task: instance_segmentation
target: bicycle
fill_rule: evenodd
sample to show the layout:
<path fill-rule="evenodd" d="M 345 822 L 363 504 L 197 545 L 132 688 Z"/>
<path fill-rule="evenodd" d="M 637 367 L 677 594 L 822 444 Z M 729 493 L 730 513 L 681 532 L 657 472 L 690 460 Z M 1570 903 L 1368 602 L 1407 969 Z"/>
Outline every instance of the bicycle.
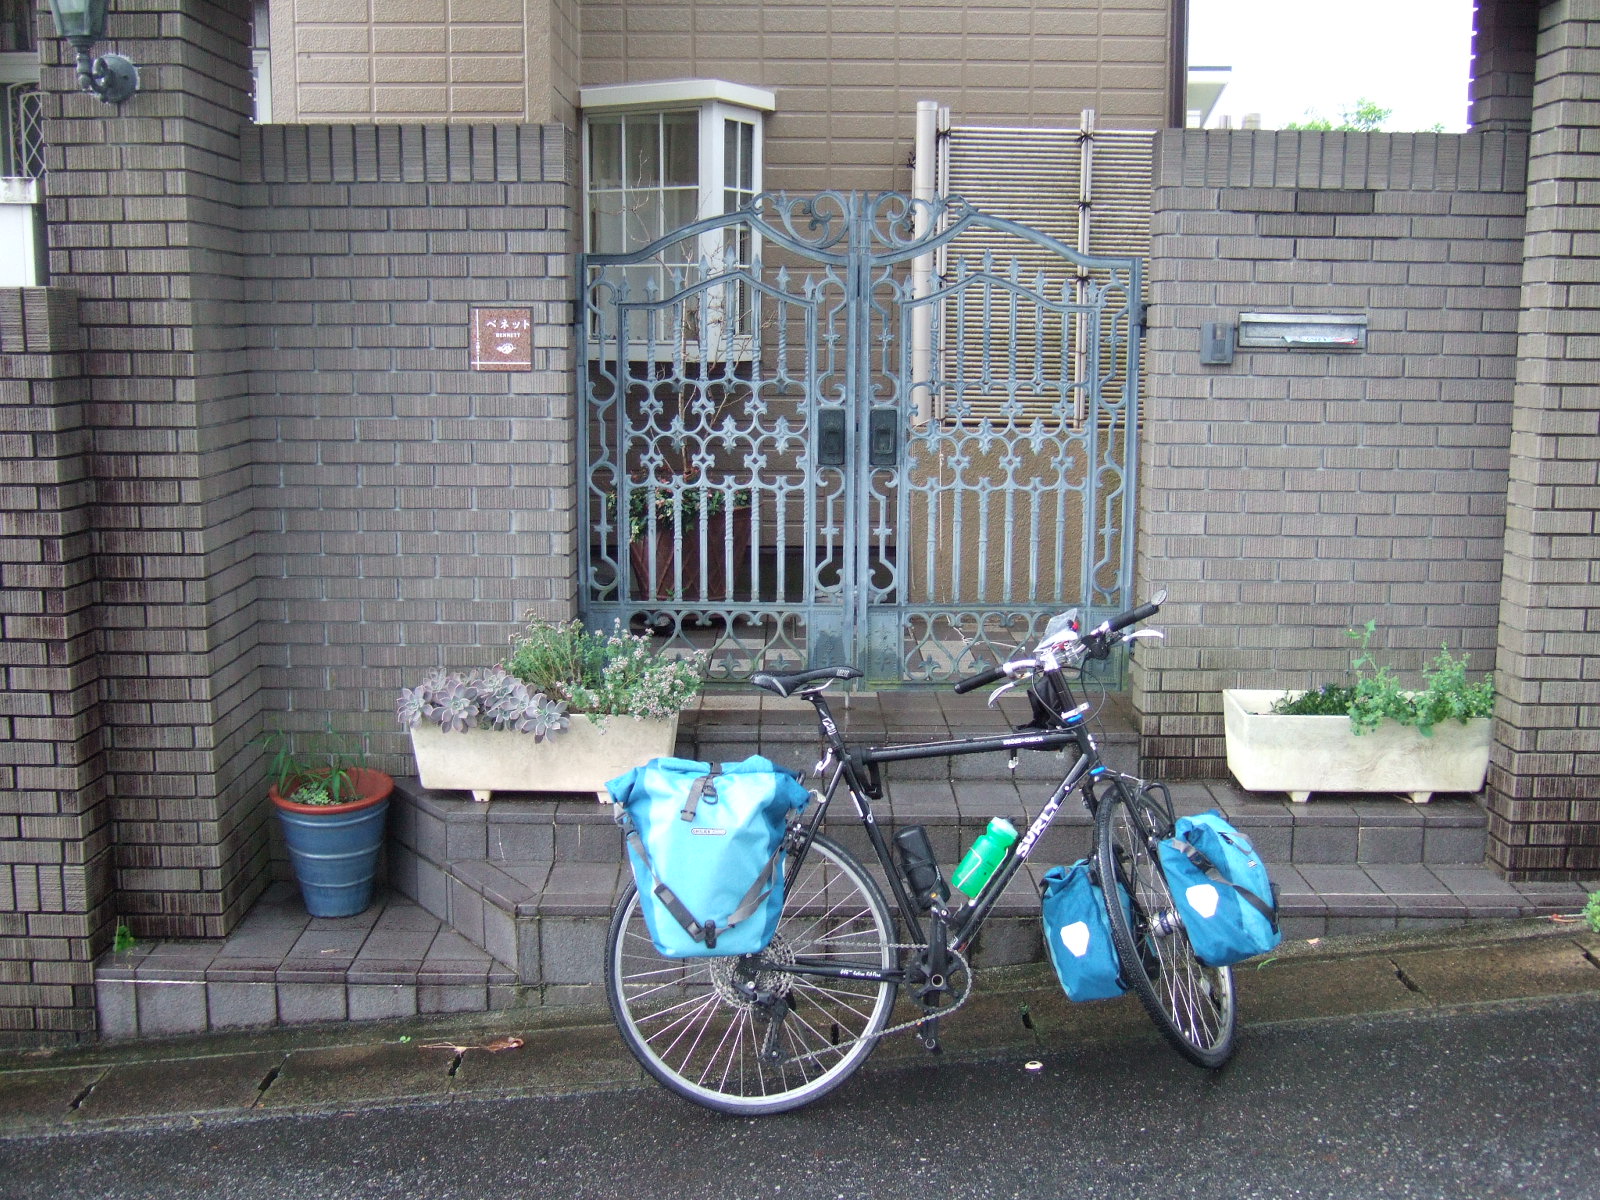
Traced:
<path fill-rule="evenodd" d="M 1173 832 L 1174 814 L 1166 787 L 1117 772 L 1103 762 L 1068 676 L 1127 640 L 1165 635 L 1153 630 L 1124 631 L 1156 614 L 1166 593 L 1080 634 L 1075 610 L 1052 619 L 1032 653 L 956 683 L 958 694 L 1000 682 L 990 700 L 1027 679 L 1033 720 L 1008 734 L 852 748 L 831 716 L 825 692 L 830 683 L 861 677 L 848 665 L 751 676 L 752 685 L 814 705 L 824 750 L 815 772 L 826 785 L 787 832 L 786 900 L 776 934 L 763 952 L 735 957 L 666 959 L 655 952 L 631 883 L 616 907 L 607 940 L 607 999 L 624 1042 L 650 1075 L 672 1091 L 715 1110 L 740 1115 L 777 1113 L 814 1101 L 850 1078 L 882 1036 L 915 1027 L 927 1049 L 938 1049 L 938 1021 L 965 1002 L 973 983 L 966 953 L 996 903 L 1075 789 L 1093 818 L 1093 861 L 1100 880 L 1118 880 L 1130 902 L 1105 905 L 1122 979 L 1176 1050 L 1197 1065 L 1216 1069 L 1231 1057 L 1237 1029 L 1232 969 L 1207 967 L 1194 956 L 1154 851 Z M 1078 756 L 1036 818 L 988 881 L 966 904 L 950 907 L 938 866 L 895 858 L 872 813 L 872 801 L 883 798 L 880 764 L 978 753 L 1063 750 L 1071 747 Z M 851 797 L 908 936 L 905 942 L 875 877 L 821 828 L 840 787 Z M 899 991 L 910 993 L 921 1011 L 909 1021 L 887 1028 Z"/>

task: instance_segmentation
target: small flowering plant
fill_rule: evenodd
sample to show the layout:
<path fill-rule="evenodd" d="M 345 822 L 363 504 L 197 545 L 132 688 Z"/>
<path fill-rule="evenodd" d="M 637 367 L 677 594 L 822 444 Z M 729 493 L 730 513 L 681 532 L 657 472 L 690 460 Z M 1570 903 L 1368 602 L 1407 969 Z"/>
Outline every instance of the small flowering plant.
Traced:
<path fill-rule="evenodd" d="M 501 665 L 464 674 L 435 671 L 414 688 L 402 688 L 396 707 L 397 719 L 406 729 L 433 722 L 446 732 L 460 732 L 479 727 L 531 733 L 537 741 L 564 731 L 570 727 L 570 713 L 665 718 L 678 714 L 700 691 L 709 656 L 701 651 L 682 659 L 662 656 L 653 649 L 649 638 L 626 633 L 618 621 L 610 634 L 586 630 L 580 621 L 557 623 L 529 616 L 523 631 L 513 638 L 510 656 Z"/>
<path fill-rule="evenodd" d="M 504 665 L 509 672 L 541 692 L 565 703 L 571 711 L 597 715 L 621 715 L 661 719 L 678 714 L 700 692 L 709 657 L 701 650 L 683 658 L 665 657 L 653 649 L 649 637 L 628 634 L 618 620 L 610 633 L 586 630 L 580 621 L 553 623 L 530 616 L 523 631 L 512 639 L 512 652 Z"/>

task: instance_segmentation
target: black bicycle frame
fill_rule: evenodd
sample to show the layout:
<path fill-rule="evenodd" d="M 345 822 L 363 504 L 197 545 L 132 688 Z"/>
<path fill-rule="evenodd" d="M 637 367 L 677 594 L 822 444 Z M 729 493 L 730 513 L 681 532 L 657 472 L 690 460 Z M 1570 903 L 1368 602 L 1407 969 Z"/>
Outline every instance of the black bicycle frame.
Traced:
<path fill-rule="evenodd" d="M 820 802 L 806 823 L 804 836 L 789 869 L 797 874 L 812 836 L 818 829 L 841 781 L 845 784 L 915 943 L 927 944 L 927 934 L 871 808 L 871 800 L 883 797 L 877 764 L 983 753 L 1060 750 L 1075 745 L 1080 754 L 1050 799 L 1000 867 L 970 903 L 957 912 L 949 946 L 962 953 L 1075 788 L 1082 784 L 1091 815 L 1097 803 L 1092 784 L 1107 771 L 1066 680 L 1055 678 L 1045 685 L 1055 696 L 1038 700 L 1060 728 L 850 750 L 833 719 L 821 690 L 805 696 L 815 707 L 827 745 L 837 762 Z M 818 976 L 904 983 L 904 970 L 851 967 L 802 959 L 782 964 L 756 963 L 756 970 L 772 967 Z"/>

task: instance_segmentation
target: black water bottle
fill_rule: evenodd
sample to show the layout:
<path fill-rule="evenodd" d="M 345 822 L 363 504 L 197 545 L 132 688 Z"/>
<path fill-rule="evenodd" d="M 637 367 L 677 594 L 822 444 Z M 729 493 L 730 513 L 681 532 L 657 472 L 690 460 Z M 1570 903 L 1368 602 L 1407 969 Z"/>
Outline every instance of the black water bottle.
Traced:
<path fill-rule="evenodd" d="M 925 828 L 919 825 L 906 827 L 898 831 L 894 837 L 902 871 L 912 896 L 922 911 L 929 911 L 936 902 L 943 903 L 949 899 L 949 888 L 942 875 Z"/>

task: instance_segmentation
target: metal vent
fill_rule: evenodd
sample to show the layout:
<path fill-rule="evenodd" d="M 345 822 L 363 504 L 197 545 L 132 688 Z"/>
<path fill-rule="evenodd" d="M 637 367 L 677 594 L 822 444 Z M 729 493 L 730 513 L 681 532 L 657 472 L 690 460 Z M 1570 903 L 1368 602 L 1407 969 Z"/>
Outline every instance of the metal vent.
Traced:
<path fill-rule="evenodd" d="M 1093 112 L 1085 112 L 1081 129 L 1071 130 L 955 127 L 950 130 L 944 193 L 960 197 L 984 212 L 1026 224 L 1082 253 L 1148 258 L 1154 132 L 1093 129 Z M 1091 370 L 1100 374 L 1102 396 L 1113 403 L 1121 399 L 1126 379 L 1126 339 L 1097 359 L 1089 315 L 1042 312 L 1039 305 L 1006 307 L 968 305 L 947 307 L 941 315 L 941 366 L 950 390 L 961 396 L 961 423 L 1008 420 L 1020 425 L 1083 421 L 1082 382 Z M 1092 289 L 1109 281 L 1094 271 L 1079 272 L 1045 247 L 986 227 L 966 232 L 949 247 L 938 268 L 947 284 L 961 272 L 983 270 L 1020 282 L 1027 291 L 1081 306 Z M 997 381 L 985 364 L 1007 358 L 1033 367 L 1016 371 L 1010 380 Z M 1071 381 L 1053 388 L 1034 386 L 1036 380 Z"/>

